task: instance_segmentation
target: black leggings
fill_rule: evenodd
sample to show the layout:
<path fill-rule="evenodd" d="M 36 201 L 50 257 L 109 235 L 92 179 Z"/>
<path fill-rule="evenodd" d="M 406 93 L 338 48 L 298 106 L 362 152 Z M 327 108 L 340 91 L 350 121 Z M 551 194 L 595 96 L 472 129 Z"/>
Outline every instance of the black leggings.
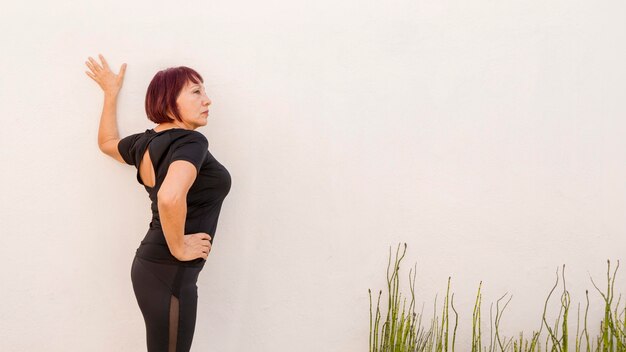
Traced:
<path fill-rule="evenodd" d="M 197 267 L 188 267 L 176 265 L 155 263 L 135 256 L 131 269 L 131 279 L 135 295 L 140 309 L 144 318 L 146 328 L 147 352 L 188 352 L 191 347 L 195 328 L 198 296 L 196 283 L 203 266 Z"/>

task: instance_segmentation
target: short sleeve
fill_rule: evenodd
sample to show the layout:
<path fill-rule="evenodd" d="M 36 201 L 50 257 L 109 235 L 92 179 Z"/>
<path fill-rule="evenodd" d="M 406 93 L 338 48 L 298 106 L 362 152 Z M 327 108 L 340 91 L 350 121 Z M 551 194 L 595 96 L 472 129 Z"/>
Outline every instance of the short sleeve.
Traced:
<path fill-rule="evenodd" d="M 208 153 L 208 142 L 205 136 L 199 132 L 195 131 L 176 140 L 172 146 L 172 152 L 170 162 L 171 163 L 177 160 L 184 160 L 193 164 L 196 169 L 197 173 L 199 173 L 201 167 Z"/>
<path fill-rule="evenodd" d="M 121 139 L 118 143 L 118 150 L 120 154 L 126 163 L 130 165 L 135 165 L 135 155 L 136 143 L 141 134 L 137 133 L 138 134 L 133 134 Z"/>

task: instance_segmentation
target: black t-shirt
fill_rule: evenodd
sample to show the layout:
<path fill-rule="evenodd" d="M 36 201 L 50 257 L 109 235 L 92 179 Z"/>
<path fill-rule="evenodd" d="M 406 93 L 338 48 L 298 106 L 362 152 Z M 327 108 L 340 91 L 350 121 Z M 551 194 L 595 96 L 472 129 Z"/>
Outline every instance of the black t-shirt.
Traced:
<path fill-rule="evenodd" d="M 148 231 L 136 252 L 137 256 L 155 262 L 194 266 L 204 265 L 205 259 L 199 258 L 189 261 L 179 261 L 171 254 L 163 233 L 159 216 L 157 194 L 165 178 L 170 164 L 176 160 L 186 160 L 194 165 L 198 174 L 187 195 L 187 211 L 184 234 L 205 232 L 212 236 L 211 244 L 215 238 L 215 233 L 222 204 L 231 187 L 231 177 L 226 168 L 218 162 L 208 150 L 208 142 L 205 136 L 197 131 L 178 128 L 174 128 L 157 132 L 149 128 L 143 133 L 133 134 L 121 139 L 118 145 L 118 150 L 127 164 L 134 165 L 137 169 L 137 181 L 144 186 L 151 200 L 152 218 Z M 155 174 L 155 186 L 151 188 L 143 184 L 139 172 L 139 166 L 145 152 L 148 147 Z"/>

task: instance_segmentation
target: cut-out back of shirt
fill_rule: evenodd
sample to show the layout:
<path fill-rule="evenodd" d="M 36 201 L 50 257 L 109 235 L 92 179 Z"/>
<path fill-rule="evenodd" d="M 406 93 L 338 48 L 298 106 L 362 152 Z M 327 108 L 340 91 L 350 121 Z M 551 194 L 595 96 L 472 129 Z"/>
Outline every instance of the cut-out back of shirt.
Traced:
<path fill-rule="evenodd" d="M 152 159 L 150 155 L 150 147 L 149 149 L 150 144 L 148 144 L 143 157 L 139 164 L 139 170 L 141 181 L 145 186 L 150 188 L 154 188 L 156 181 L 156 175 L 154 170 L 154 166 L 152 163 Z M 148 182 L 145 181 L 148 180 Z"/>

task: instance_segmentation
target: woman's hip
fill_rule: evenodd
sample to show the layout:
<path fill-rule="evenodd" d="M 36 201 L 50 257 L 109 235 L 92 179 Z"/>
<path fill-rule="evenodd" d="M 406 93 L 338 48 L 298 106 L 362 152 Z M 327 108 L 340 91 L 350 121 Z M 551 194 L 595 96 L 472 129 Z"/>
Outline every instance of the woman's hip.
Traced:
<path fill-rule="evenodd" d="M 148 289 L 151 290 L 158 289 L 170 291 L 174 296 L 178 298 L 182 290 L 197 289 L 197 281 L 203 265 L 196 267 L 153 262 L 137 256 L 135 256 L 131 266 L 131 279 L 135 291 Z"/>

